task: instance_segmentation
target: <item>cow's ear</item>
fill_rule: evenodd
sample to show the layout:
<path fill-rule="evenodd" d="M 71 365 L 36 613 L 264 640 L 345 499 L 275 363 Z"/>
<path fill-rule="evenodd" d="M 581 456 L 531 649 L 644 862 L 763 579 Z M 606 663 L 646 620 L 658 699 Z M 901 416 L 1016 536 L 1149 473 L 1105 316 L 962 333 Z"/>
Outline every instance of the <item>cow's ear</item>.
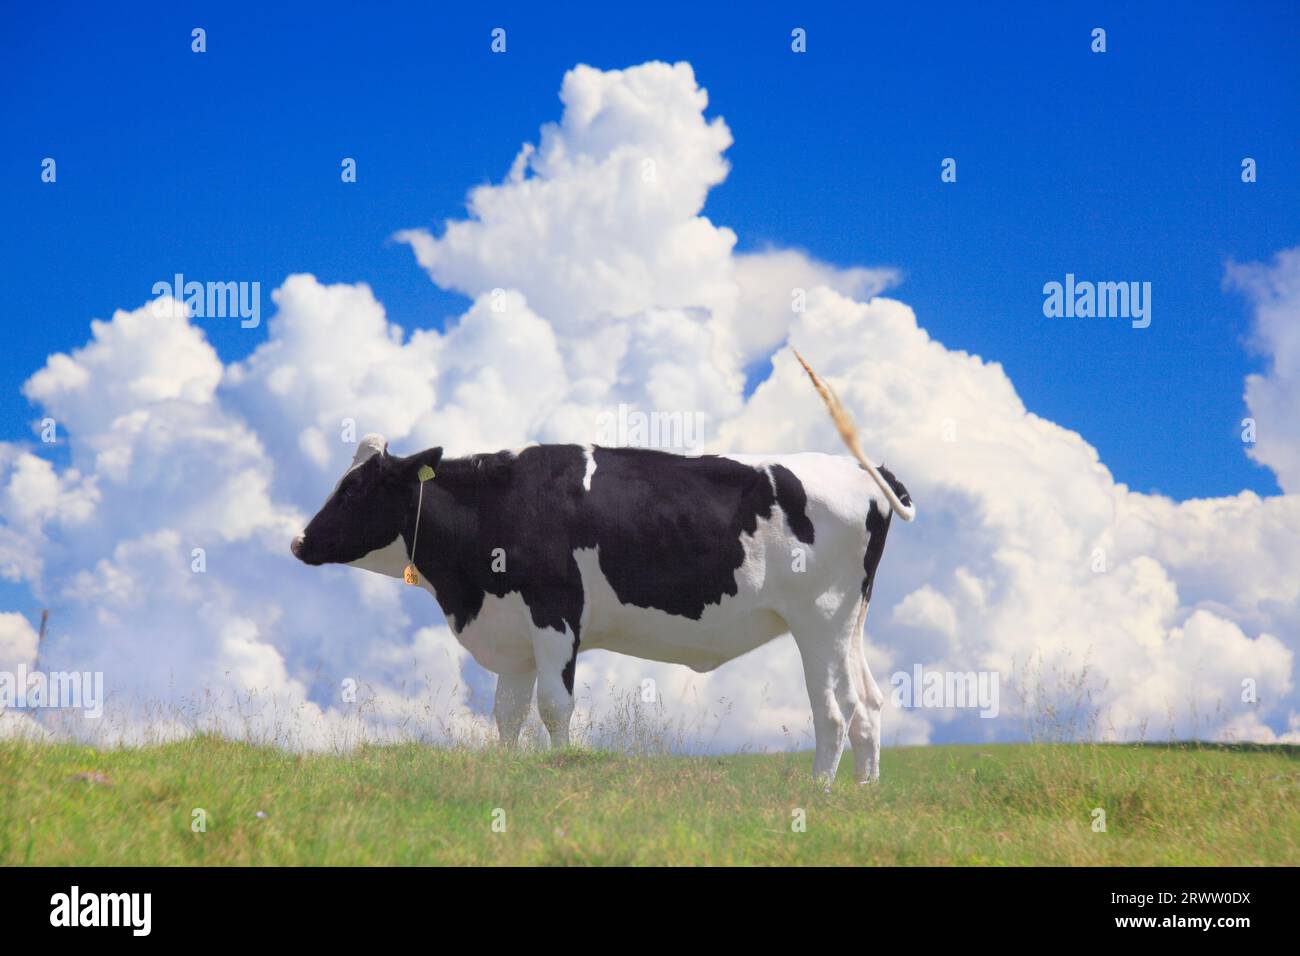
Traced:
<path fill-rule="evenodd" d="M 435 447 L 401 459 L 393 459 L 397 476 L 401 480 L 418 481 L 418 475 L 421 469 L 426 466 L 432 469 L 436 470 L 443 457 L 443 448 Z"/>

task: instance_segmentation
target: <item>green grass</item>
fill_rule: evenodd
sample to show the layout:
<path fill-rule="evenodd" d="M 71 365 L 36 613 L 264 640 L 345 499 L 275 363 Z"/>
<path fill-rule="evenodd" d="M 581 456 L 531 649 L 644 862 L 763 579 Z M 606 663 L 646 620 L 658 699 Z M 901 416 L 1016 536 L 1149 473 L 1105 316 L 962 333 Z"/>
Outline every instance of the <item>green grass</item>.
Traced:
<path fill-rule="evenodd" d="M 299 755 L 202 736 L 163 746 L 99 751 L 74 745 L 0 743 L 0 865 L 455 864 L 900 864 L 1221 865 L 1300 864 L 1300 748 L 1196 745 L 1006 745 L 886 749 L 880 785 L 856 787 L 846 766 L 830 795 L 811 783 L 809 753 L 719 757 L 633 756 L 601 751 L 518 752 L 397 746 L 365 748 L 348 755 Z M 207 832 L 191 832 L 193 809 L 206 810 Z M 1093 808 L 1105 810 L 1106 832 L 1093 832 Z M 806 832 L 791 830 L 796 807 L 806 813 Z M 504 809 L 506 832 L 493 832 L 493 810 Z"/>

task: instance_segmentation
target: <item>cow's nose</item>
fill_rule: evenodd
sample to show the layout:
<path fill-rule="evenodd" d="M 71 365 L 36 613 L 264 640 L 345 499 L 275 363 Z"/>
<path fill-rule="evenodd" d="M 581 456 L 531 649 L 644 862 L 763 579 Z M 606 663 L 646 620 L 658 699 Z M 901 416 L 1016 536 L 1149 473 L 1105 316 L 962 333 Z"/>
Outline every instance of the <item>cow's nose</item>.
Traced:
<path fill-rule="evenodd" d="M 291 553 L 296 557 L 300 557 L 300 553 L 304 540 L 304 535 L 298 535 L 293 538 L 290 545 Z"/>

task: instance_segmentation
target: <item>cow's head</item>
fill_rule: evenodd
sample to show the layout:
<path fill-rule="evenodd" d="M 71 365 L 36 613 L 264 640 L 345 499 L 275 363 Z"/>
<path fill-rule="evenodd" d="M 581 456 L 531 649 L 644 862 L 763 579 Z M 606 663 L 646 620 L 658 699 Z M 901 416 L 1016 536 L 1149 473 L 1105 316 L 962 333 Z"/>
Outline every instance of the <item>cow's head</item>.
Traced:
<path fill-rule="evenodd" d="M 355 562 L 393 543 L 403 531 L 416 499 L 419 469 L 426 464 L 435 468 L 442 456 L 442 448 L 430 449 L 405 458 L 388 455 L 386 442 L 380 435 L 367 435 L 359 444 L 352 463 L 325 504 L 310 522 L 303 533 L 292 540 L 290 548 L 294 556 L 309 565 Z"/>

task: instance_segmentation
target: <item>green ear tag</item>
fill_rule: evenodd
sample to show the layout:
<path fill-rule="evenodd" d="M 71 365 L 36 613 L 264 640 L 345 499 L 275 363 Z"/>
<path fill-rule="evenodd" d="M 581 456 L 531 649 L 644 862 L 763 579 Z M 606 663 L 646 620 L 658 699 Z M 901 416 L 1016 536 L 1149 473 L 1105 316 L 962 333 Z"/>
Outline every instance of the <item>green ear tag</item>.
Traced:
<path fill-rule="evenodd" d="M 435 477 L 434 469 L 427 465 L 423 465 L 419 470 L 417 474 L 418 478 L 421 483 L 425 482 Z"/>

